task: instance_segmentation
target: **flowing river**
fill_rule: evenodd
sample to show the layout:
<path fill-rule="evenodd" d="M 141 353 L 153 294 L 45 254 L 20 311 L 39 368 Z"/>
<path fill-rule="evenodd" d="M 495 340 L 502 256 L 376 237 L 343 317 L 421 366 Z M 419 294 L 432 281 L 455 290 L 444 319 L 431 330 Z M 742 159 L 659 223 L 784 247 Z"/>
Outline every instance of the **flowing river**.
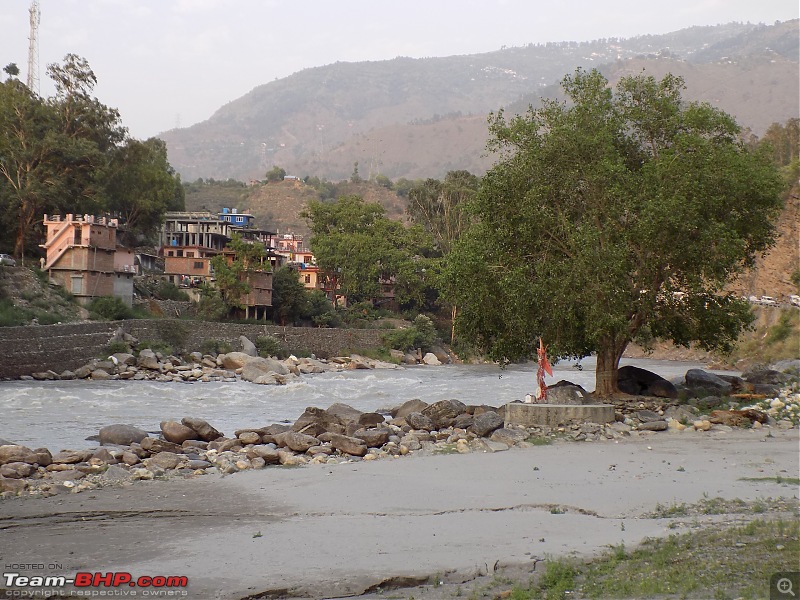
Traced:
<path fill-rule="evenodd" d="M 303 376 L 283 386 L 263 386 L 240 381 L 227 383 L 162 383 L 143 381 L 62 381 L 52 382 L 0 381 L 0 439 L 32 447 L 47 447 L 52 451 L 90 447 L 97 443 L 85 438 L 97 435 L 100 428 L 115 423 L 130 424 L 152 432 L 159 432 L 159 422 L 189 416 L 203 418 L 229 437 L 237 429 L 295 420 L 307 406 L 327 407 L 336 402 L 346 403 L 362 411 L 384 411 L 409 399 L 418 398 L 430 403 L 443 399 L 456 398 L 467 404 L 486 404 L 497 406 L 522 398 L 535 390 L 536 365 L 532 363 L 503 370 L 494 365 L 451 365 L 435 367 L 418 366 L 395 369 L 359 370 Z M 594 358 L 582 360 L 580 371 L 572 361 L 554 365 L 554 376 L 548 383 L 566 379 L 589 390 L 594 388 Z M 632 364 L 653 371 L 670 380 L 682 377 L 689 368 L 704 368 L 700 363 L 623 359 L 622 364 Z"/>

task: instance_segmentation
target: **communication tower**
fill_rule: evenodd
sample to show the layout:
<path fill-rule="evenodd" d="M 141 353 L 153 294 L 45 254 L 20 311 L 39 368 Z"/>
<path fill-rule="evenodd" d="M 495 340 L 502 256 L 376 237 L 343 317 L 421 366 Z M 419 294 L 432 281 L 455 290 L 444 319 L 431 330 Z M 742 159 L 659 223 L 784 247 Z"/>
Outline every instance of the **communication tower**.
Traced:
<path fill-rule="evenodd" d="M 27 85 L 31 91 L 39 95 L 39 68 L 38 45 L 38 28 L 40 21 L 40 10 L 38 0 L 32 0 L 29 11 L 30 15 L 30 26 L 29 43 L 28 62 Z"/>

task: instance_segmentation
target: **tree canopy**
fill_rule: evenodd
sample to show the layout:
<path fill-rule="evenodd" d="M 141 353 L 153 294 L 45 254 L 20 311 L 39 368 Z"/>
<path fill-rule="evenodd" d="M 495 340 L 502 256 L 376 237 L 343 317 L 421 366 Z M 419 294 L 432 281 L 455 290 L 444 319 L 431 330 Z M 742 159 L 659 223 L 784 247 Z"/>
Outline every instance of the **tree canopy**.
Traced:
<path fill-rule="evenodd" d="M 401 223 L 388 219 L 385 215 L 385 210 L 380 204 L 366 203 L 360 196 L 342 196 L 335 203 L 312 201 L 302 215 L 308 220 L 312 233 L 310 244 L 320 268 L 335 279 L 341 294 L 347 297 L 349 303 L 381 298 L 381 283 L 399 279 L 398 286 L 411 297 L 409 272 L 422 271 L 421 258 L 430 251 L 431 240 L 419 226 L 406 227 Z"/>
<path fill-rule="evenodd" d="M 747 303 L 725 292 L 725 286 L 774 242 L 774 220 L 781 206 L 781 178 L 765 152 L 749 150 L 739 138 L 740 129 L 732 117 L 708 105 L 682 101 L 683 80 L 669 74 L 659 81 L 646 75 L 623 77 L 613 91 L 599 72 L 579 70 L 561 82 L 569 101 L 544 100 L 541 107 L 506 121 L 502 112 L 492 116 L 490 147 L 502 156 L 484 178 L 472 208 L 477 221 L 455 246 L 446 264 L 446 294 L 460 309 L 458 329 L 500 361 L 533 357 L 541 335 L 554 358 L 581 357 L 597 352 L 596 390 L 600 395 L 616 393 L 619 361 L 629 342 L 664 338 L 685 345 L 695 340 L 703 348 L 728 348 L 752 317 Z"/>
<path fill-rule="evenodd" d="M 14 69 L 6 68 L 9 78 L 0 85 L 0 225 L 10 232 L 15 256 L 22 256 L 27 248 L 36 247 L 42 240 L 41 222 L 44 213 L 105 213 L 131 220 L 129 230 L 141 234 L 151 233 L 160 223 L 160 218 L 167 206 L 181 207 L 183 203 L 181 183 L 167 163 L 164 143 L 154 140 L 140 142 L 128 138 L 117 111 L 102 104 L 92 94 L 97 80 L 86 59 L 68 53 L 62 64 L 49 64 L 46 71 L 55 84 L 55 94 L 49 98 L 40 98 L 15 77 Z"/>

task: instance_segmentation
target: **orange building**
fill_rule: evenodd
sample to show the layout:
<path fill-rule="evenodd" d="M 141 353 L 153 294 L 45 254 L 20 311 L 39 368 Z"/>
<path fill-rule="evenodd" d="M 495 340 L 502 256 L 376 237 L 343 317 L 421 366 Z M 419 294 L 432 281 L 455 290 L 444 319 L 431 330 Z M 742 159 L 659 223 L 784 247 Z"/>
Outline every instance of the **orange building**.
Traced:
<path fill-rule="evenodd" d="M 87 215 L 67 214 L 63 219 L 60 215 L 45 215 L 43 220 L 46 230 L 46 242 L 40 246 L 47 252 L 42 269 L 48 272 L 50 280 L 62 286 L 82 303 L 86 303 L 92 298 L 106 296 L 119 296 L 126 304 L 131 305 L 133 297 L 133 277 L 135 270 L 135 260 L 132 252 L 116 245 L 117 220 Z"/>

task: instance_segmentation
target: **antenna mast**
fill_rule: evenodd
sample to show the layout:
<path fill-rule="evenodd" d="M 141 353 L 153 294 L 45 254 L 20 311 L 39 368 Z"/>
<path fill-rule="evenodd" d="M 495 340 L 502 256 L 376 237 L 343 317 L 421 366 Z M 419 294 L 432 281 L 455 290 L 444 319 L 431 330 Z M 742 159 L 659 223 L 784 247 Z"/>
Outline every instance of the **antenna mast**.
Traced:
<path fill-rule="evenodd" d="M 27 86 L 31 91 L 39 95 L 39 68 L 38 45 L 38 28 L 40 21 L 40 10 L 38 0 L 32 0 L 29 11 L 30 15 L 30 27 L 29 44 L 28 63 Z"/>

